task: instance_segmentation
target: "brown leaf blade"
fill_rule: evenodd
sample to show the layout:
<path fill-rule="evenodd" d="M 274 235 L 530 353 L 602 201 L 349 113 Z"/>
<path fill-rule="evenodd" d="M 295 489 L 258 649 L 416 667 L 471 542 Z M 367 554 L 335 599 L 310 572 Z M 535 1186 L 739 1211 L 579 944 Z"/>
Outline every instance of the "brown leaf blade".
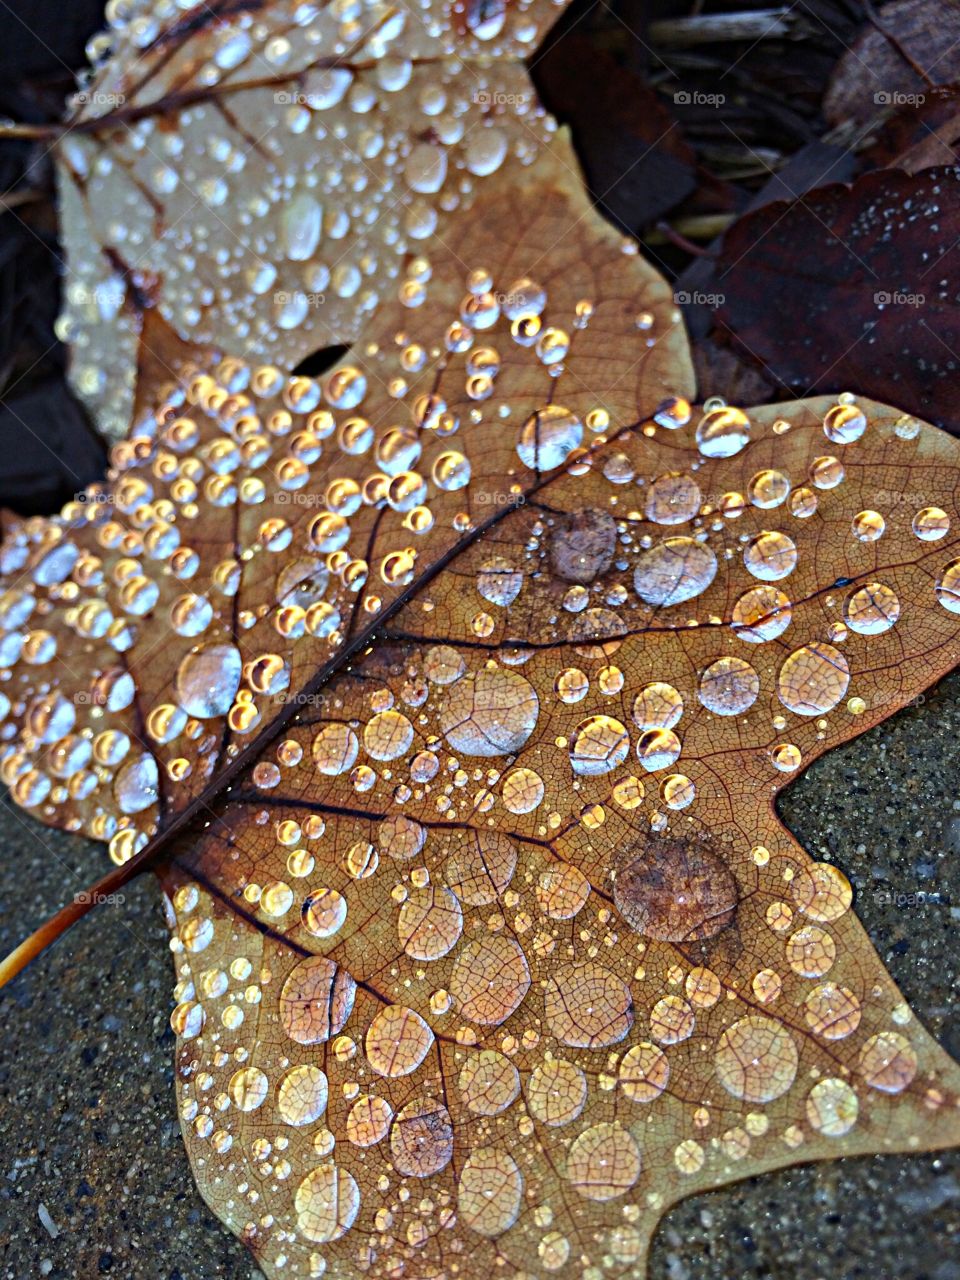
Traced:
<path fill-rule="evenodd" d="M 138 352 L 165 357 L 143 330 L 144 312 L 156 309 L 180 342 L 294 368 L 317 348 L 354 342 L 371 313 L 388 298 L 406 261 L 470 209 L 479 191 L 528 165 L 555 127 L 534 96 L 523 62 L 564 6 L 548 0 L 496 5 L 342 8 L 273 0 L 263 15 L 246 5 L 200 11 L 195 20 L 178 13 L 141 17 L 112 32 L 113 52 L 83 92 L 57 152 L 64 241 L 71 280 L 61 324 L 73 343 L 71 379 L 103 430 L 114 439 L 127 433 L 134 404 Z M 178 361 L 170 360 L 169 378 L 179 374 Z"/>
<path fill-rule="evenodd" d="M 732 458 L 703 461 L 681 487 L 674 472 L 689 432 L 624 435 L 579 476 L 560 472 L 484 540 L 466 549 L 381 632 L 377 646 L 308 706 L 285 738 L 215 811 L 205 840 L 181 846 L 164 876 L 177 932 L 182 1117 L 193 1161 L 216 1161 L 211 1203 L 240 1200 L 251 1170 L 230 1159 L 235 1144 L 264 1155 L 256 1205 L 268 1194 L 279 1118 L 293 1193 L 277 1184 L 267 1228 L 257 1213 L 230 1219 L 271 1275 L 281 1254 L 305 1274 L 319 1265 L 476 1274 L 491 1266 L 573 1275 L 605 1258 L 615 1275 L 637 1274 L 661 1212 L 691 1191 L 800 1160 L 956 1143 L 960 1071 L 915 1021 L 856 920 L 844 874 L 803 851 L 773 814 L 772 797 L 798 767 L 883 717 L 957 662 L 957 627 L 935 586 L 956 548 L 955 536 L 920 545 L 911 504 L 922 497 L 956 503 L 956 444 L 872 403 L 858 406 L 869 424 L 862 439 L 840 447 L 823 435 L 838 406 L 824 399 L 755 412 L 750 443 Z M 689 602 L 624 604 L 589 618 L 568 608 L 583 586 L 558 575 L 577 527 L 580 573 L 606 556 L 598 517 L 617 495 L 616 475 L 636 467 L 653 493 L 752 494 L 755 501 L 713 530 L 665 580 L 677 598 L 693 587 L 699 547 L 714 549 L 720 569 Z M 633 564 L 692 530 L 621 511 Z M 888 505 L 883 537 L 863 539 L 867 496 Z M 796 478 L 787 509 L 756 506 L 782 490 L 781 476 Z M 302 1126 L 288 1092 L 326 1106 Z M 590 583 L 603 598 L 626 576 L 609 567 Z M 660 574 L 642 581 L 649 595 L 665 586 Z M 211 1109 L 209 1092 L 234 1102 Z"/>
<path fill-rule="evenodd" d="M 270 1276 L 639 1276 L 658 1217 L 682 1195 L 796 1161 L 865 1151 L 935 1149 L 959 1139 L 960 1070 L 917 1024 L 856 920 L 846 877 L 801 849 L 773 814 L 775 792 L 819 754 L 882 720 L 958 662 L 960 444 L 933 428 L 868 400 L 803 400 L 748 413 L 716 403 L 694 411 L 689 350 L 668 286 L 590 209 L 566 138 L 536 138 L 415 252 L 397 249 L 391 286 L 366 319 L 358 301 L 345 308 L 358 343 L 321 381 L 286 374 L 293 348 L 278 348 L 275 366 L 231 348 L 222 282 L 197 333 L 186 333 L 170 281 L 156 273 L 140 327 L 140 426 L 117 447 L 103 500 L 71 503 L 57 520 L 13 524 L 3 546 L 4 778 L 17 801 L 44 821 L 105 839 L 120 873 L 161 852 L 176 968 L 177 1104 L 199 1190 Z M 170 91 L 194 93 L 220 27 L 206 21 L 146 37 L 138 83 L 102 78 L 154 119 L 168 111 Z M 437 34 L 394 49 L 426 62 L 449 27 Z M 485 8 L 466 16 L 482 27 L 504 16 Z M 165 352 L 189 374 L 167 379 Z M 359 126 L 339 118 L 345 146 Z"/>

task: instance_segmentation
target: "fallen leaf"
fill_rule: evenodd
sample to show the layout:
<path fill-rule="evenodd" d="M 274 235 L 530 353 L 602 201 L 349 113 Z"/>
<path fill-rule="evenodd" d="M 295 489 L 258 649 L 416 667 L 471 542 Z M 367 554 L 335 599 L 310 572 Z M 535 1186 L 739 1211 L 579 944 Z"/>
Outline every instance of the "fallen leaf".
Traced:
<path fill-rule="evenodd" d="M 736 221 L 726 233 L 715 270 L 713 286 L 724 298 L 717 310 L 718 332 L 761 366 L 765 375 L 798 392 L 847 390 L 874 394 L 953 431 L 960 430 L 955 374 L 960 338 L 951 256 L 956 242 L 957 168 L 930 168 L 914 175 L 892 170 L 867 173 L 849 186 L 836 184 L 811 192 L 796 200 L 773 203 Z"/>
<path fill-rule="evenodd" d="M 724 289 L 718 279 L 723 236 L 719 234 L 703 255 L 691 261 L 675 282 L 674 296 L 683 313 L 692 344 L 698 394 L 703 399 L 719 396 L 733 403 L 769 403 L 777 398 L 777 379 L 771 370 L 764 368 L 743 349 L 735 349 L 717 332 L 716 315 L 725 300 Z M 812 188 L 852 175 L 855 170 L 855 159 L 852 154 L 831 144 L 817 142 L 809 144 L 793 155 L 781 171 L 773 174 L 740 217 L 784 198 L 796 199 Z"/>
<path fill-rule="evenodd" d="M 958 159 L 957 143 L 960 139 L 960 91 L 954 85 L 928 89 L 921 103 L 902 106 L 885 122 L 874 142 L 861 156 L 862 168 L 894 167 L 914 174 L 926 168 L 956 164 Z"/>
<path fill-rule="evenodd" d="M 437 4 L 419 10 L 375 4 L 364 10 L 277 0 L 262 24 L 255 5 L 205 6 L 194 16 L 167 23 L 142 14 L 112 32 L 111 52 L 82 91 L 56 154 L 62 205 L 62 234 L 70 279 L 62 328 L 73 344 L 72 382 L 106 434 L 121 437 L 130 423 L 145 314 L 154 308 L 175 337 L 204 351 L 244 352 L 290 370 L 319 347 L 351 343 L 419 247 L 442 235 L 453 213 L 464 214 L 493 175 L 507 176 L 531 161 L 554 125 L 535 98 L 522 60 L 563 5 L 536 0 L 522 8 L 476 0 L 451 11 Z"/>
<path fill-rule="evenodd" d="M 843 872 L 806 854 L 774 815 L 776 791 L 820 754 L 890 715 L 958 662 L 960 443 L 872 400 L 822 399 L 757 409 L 691 408 L 690 356 L 669 287 L 591 208 L 562 135 L 526 166 L 510 165 L 403 265 L 348 356 L 318 381 L 229 353 L 164 391 L 141 431 L 115 446 L 105 494 L 9 528 L 1 553 L 5 743 L 0 776 L 39 819 L 108 840 L 118 879 L 155 861 L 166 891 L 176 969 L 177 1101 L 199 1190 L 269 1276 L 640 1275 L 658 1218 L 683 1195 L 794 1162 L 860 1152 L 936 1150 L 960 1138 L 960 1070 L 915 1021 L 856 919 Z"/>
<path fill-rule="evenodd" d="M 824 99 L 823 114 L 830 125 L 840 125 L 847 121 L 865 123 L 889 108 L 921 103 L 932 85 L 947 84 L 960 78 L 960 10 L 947 0 L 897 0 L 877 10 L 875 22 L 867 22 L 852 46 L 837 63 Z"/>
<path fill-rule="evenodd" d="M 599 207 L 616 224 L 634 233 L 649 226 L 691 194 L 696 186 L 695 157 L 678 124 L 657 92 L 632 68 L 625 66 L 577 29 L 558 32 L 538 54 L 533 67 L 537 89 L 551 112 L 571 128 L 574 145 L 583 163 L 586 181 Z M 589 92 L 584 92 L 582 68 L 590 66 Z"/>

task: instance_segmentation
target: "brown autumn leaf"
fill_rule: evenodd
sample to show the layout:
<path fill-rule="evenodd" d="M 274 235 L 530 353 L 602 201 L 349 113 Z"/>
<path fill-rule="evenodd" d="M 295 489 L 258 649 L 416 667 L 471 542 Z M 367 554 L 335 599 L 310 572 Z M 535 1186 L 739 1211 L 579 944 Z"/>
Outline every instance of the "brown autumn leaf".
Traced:
<path fill-rule="evenodd" d="M 56 155 L 69 282 L 61 327 L 72 346 L 71 380 L 105 432 L 116 438 L 126 433 L 134 403 L 138 365 L 157 354 L 175 372 L 183 359 L 144 327 L 158 315 L 175 342 L 257 358 L 290 370 L 318 349 L 352 343 L 384 296 L 391 296 L 417 248 L 442 235 L 452 216 L 466 216 L 478 192 L 496 175 L 504 179 L 530 162 L 555 126 L 536 99 L 523 63 L 566 1 L 537 0 L 521 5 L 475 0 L 457 6 L 317 5 L 295 0 L 271 0 L 271 4 L 207 4 L 191 17 L 143 13 L 111 32 L 107 56 L 79 95 Z"/>
<path fill-rule="evenodd" d="M 857 39 L 837 63 L 824 99 L 823 117 L 834 127 L 849 122 L 866 123 L 885 110 L 923 102 L 932 85 L 950 84 L 960 73 L 960 17 L 956 5 L 946 0 L 895 0 L 878 8 L 872 21 L 866 21 Z"/>
<path fill-rule="evenodd" d="M 917 173 L 927 168 L 956 164 L 958 160 L 957 144 L 960 140 L 960 89 L 953 85 L 927 89 L 921 102 L 900 107 L 884 123 L 873 142 L 859 158 L 862 171 L 877 167 L 899 168 L 909 173 Z"/>
<path fill-rule="evenodd" d="M 634 66 L 622 66 L 597 40 L 575 28 L 555 32 L 538 54 L 533 68 L 537 89 L 554 115 L 571 128 L 573 142 L 584 164 L 584 177 L 600 209 L 614 224 L 637 234 L 692 195 L 697 185 L 694 153 L 664 101 Z M 582 68 L 590 65 L 590 92 L 584 92 Z"/>
<path fill-rule="evenodd" d="M 809 857 L 774 816 L 776 790 L 819 754 L 885 718 L 958 662 L 960 444 L 933 428 L 870 401 L 811 400 L 745 412 L 721 406 L 693 412 L 689 355 L 668 287 L 591 210 L 562 137 L 491 182 L 404 266 L 349 356 L 319 382 L 235 354 L 195 370 L 116 451 L 104 494 L 9 528 L 2 553 L 6 744 L 0 775 L 39 819 L 108 840 L 119 878 L 155 859 L 168 897 L 177 973 L 178 1107 L 200 1191 L 271 1276 L 384 1275 L 639 1275 L 657 1219 L 679 1197 L 787 1163 L 860 1152 L 932 1149 L 957 1143 L 960 1071 L 915 1021 L 856 920 L 843 873 Z"/>

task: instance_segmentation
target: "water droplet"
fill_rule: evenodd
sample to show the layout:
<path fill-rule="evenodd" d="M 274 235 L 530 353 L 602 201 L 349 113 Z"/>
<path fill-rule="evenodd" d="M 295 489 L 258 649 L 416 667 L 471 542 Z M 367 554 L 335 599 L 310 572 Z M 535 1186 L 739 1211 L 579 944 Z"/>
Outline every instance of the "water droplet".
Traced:
<path fill-rule="evenodd" d="M 761 586 L 747 591 L 737 600 L 733 610 L 731 627 L 738 639 L 757 644 L 774 640 L 786 630 L 792 619 L 792 606 L 790 600 L 783 592 L 771 586 Z"/>
<path fill-rule="evenodd" d="M 722 857 L 706 844 L 667 838 L 650 837 L 642 852 L 628 859 L 617 869 L 613 884 L 613 897 L 618 910 L 630 927 L 643 936 L 666 942 L 691 942 L 713 937 L 732 923 L 740 896 L 736 880 Z"/>
<path fill-rule="evenodd" d="M 341 1031 L 353 1008 L 356 987 L 352 978 L 331 961 L 323 957 L 313 956 L 304 959 L 295 966 L 285 981 L 279 997 L 279 1016 L 284 1030 L 291 1039 L 301 1044 L 315 1044 L 324 1042 Z"/>
<path fill-rule="evenodd" d="M 513 1225 L 519 1215 L 522 1200 L 523 1180 L 516 1162 L 506 1152 L 491 1148 L 479 1148 L 469 1155 L 462 1169 L 458 1185 L 458 1221 L 481 1236 L 492 1239 L 501 1235 Z"/>
<path fill-rule="evenodd" d="M 495 935 L 466 943 L 459 952 L 451 974 L 450 988 L 464 1018 L 485 1025 L 498 1025 L 506 1020 L 522 1003 L 530 985 L 530 974 L 525 955 L 514 938 L 503 935 Z"/>
<path fill-rule="evenodd" d="M 617 531 L 615 522 L 609 514 L 595 509 L 586 509 L 559 518 L 551 532 L 549 548 L 551 570 L 565 581 L 587 586 L 610 568 L 615 554 Z"/>
<path fill-rule="evenodd" d="M 922 541 L 937 541 L 945 537 L 950 528 L 950 518 L 941 508 L 932 506 L 919 510 L 913 518 L 912 527 L 914 534 Z"/>
<path fill-rule="evenodd" d="M 473 756 L 492 757 L 515 753 L 528 739 L 535 729 L 539 712 L 539 700 L 531 684 L 516 672 L 494 668 L 467 675 L 451 687 L 442 699 L 439 714 L 440 727 L 452 750 Z"/>
<path fill-rule="evenodd" d="M 277 1091 L 277 1108 L 281 1119 L 287 1126 L 300 1127 L 314 1123 L 326 1109 L 328 1093 L 327 1079 L 323 1071 L 313 1065 L 294 1066 L 283 1076 Z"/>
<path fill-rule="evenodd" d="M 458 1088 L 464 1104 L 473 1114 L 487 1116 L 499 1114 L 507 1109 L 520 1093 L 520 1078 L 516 1067 L 502 1054 L 490 1049 L 485 1049 L 469 1055 L 458 1076 Z"/>
<path fill-rule="evenodd" d="M 661 1048 L 649 1041 L 643 1041 L 630 1048 L 621 1060 L 618 1071 L 618 1082 L 623 1093 L 630 1101 L 647 1104 L 655 1101 L 663 1092 L 669 1080 L 670 1069 L 667 1057 Z"/>
<path fill-rule="evenodd" d="M 864 434 L 867 426 L 866 415 L 854 404 L 839 404 L 832 407 L 826 414 L 823 425 L 824 434 L 831 442 L 846 445 L 856 441 Z"/>
<path fill-rule="evenodd" d="M 842 653 L 833 646 L 818 640 L 793 651 L 784 662 L 778 675 L 777 688 L 778 696 L 783 705 L 798 715 L 811 716 L 824 714 L 837 706 L 846 693 L 849 683 L 849 666 Z"/>
<path fill-rule="evenodd" d="M 684 707 L 681 696 L 673 686 L 665 682 L 655 681 L 645 686 L 637 695 L 633 704 L 633 716 L 638 726 L 642 729 L 662 728 L 669 729 L 674 727 L 682 717 Z"/>
<path fill-rule="evenodd" d="M 718 1041 L 715 1056 L 717 1075 L 722 1086 L 735 1098 L 754 1103 L 767 1103 L 783 1095 L 794 1084 L 799 1058 L 796 1044 L 786 1027 L 767 1018 L 753 1015 L 740 1019 L 725 1030 Z"/>
<path fill-rule="evenodd" d="M 681 741 L 670 729 L 655 728 L 642 733 L 637 745 L 637 757 L 643 768 L 649 772 L 655 772 L 673 765 L 681 754 Z"/>
<path fill-rule="evenodd" d="M 561 1059 L 547 1058 L 544 1063 L 534 1069 L 529 1078 L 526 1089 L 527 1103 L 532 1114 L 539 1121 L 552 1127 L 561 1127 L 572 1122 L 582 1113 L 588 1090 L 586 1078 L 582 1070 L 574 1064 Z"/>
<path fill-rule="evenodd" d="M 848 911 L 852 903 L 852 888 L 846 876 L 837 868 L 831 864 L 823 862 L 815 862 L 801 869 L 791 883 L 791 894 L 797 906 L 802 912 L 818 922 L 831 922 L 838 919 Z"/>
<path fill-rule="evenodd" d="M 551 404 L 535 412 L 524 424 L 517 447 L 517 452 L 524 465 L 537 472 L 554 470 L 564 464 L 572 451 L 581 445 L 583 437 L 583 425 L 576 415 L 562 406 Z"/>
<path fill-rule="evenodd" d="M 857 1120 L 859 1108 L 856 1094 L 849 1084 L 835 1077 L 828 1077 L 815 1084 L 808 1095 L 805 1109 L 808 1122 L 815 1131 L 829 1137 L 842 1137 L 853 1128 Z"/>
<path fill-rule="evenodd" d="M 790 492 L 790 483 L 788 477 L 778 470 L 766 469 L 755 474 L 748 483 L 747 494 L 751 503 L 759 509 L 773 509 L 785 502 Z"/>
<path fill-rule="evenodd" d="M 330 1243 L 338 1239 L 352 1227 L 359 1211 L 361 1200 L 359 1188 L 352 1175 L 331 1162 L 325 1162 L 309 1172 L 299 1185 L 294 1200 L 298 1228 L 307 1239 L 319 1243 Z"/>
<path fill-rule="evenodd" d="M 366 1055 L 372 1069 L 381 1076 L 393 1078 L 409 1075 L 419 1067 L 434 1043 L 433 1032 L 421 1016 L 409 1008 L 399 1005 L 390 1005 L 380 1010 L 373 1019 L 366 1033 L 365 1044 Z"/>
<path fill-rule="evenodd" d="M 733 716 L 741 714 L 751 707 L 759 695 L 760 679 L 753 667 L 743 659 L 725 655 L 711 663 L 701 674 L 698 689 L 699 700 L 709 710 L 718 715 Z"/>
<path fill-rule="evenodd" d="M 445 868 L 445 878 L 460 900 L 471 906 L 486 906 L 496 902 L 509 886 L 517 864 L 517 848 L 508 836 L 496 832 L 465 830 L 456 837 L 461 843 L 448 859 Z"/>
<path fill-rule="evenodd" d="M 429 886 L 412 890 L 401 908 L 398 923 L 399 939 L 405 953 L 416 960 L 433 961 L 447 954 L 456 944 L 462 932 L 462 913 L 459 901 L 452 891 L 442 887 Z"/>
<path fill-rule="evenodd" d="M 895 1094 L 902 1092 L 915 1078 L 918 1067 L 917 1055 L 907 1039 L 900 1032 L 884 1031 L 868 1037 L 859 1052 L 858 1069 L 869 1086 L 884 1093 Z"/>
<path fill-rule="evenodd" d="M 646 518 L 658 524 L 669 525 L 683 523 L 693 518 L 699 510 L 702 500 L 700 488 L 691 476 L 680 473 L 670 473 L 656 478 L 647 489 L 645 508 Z"/>
<path fill-rule="evenodd" d="M 713 550 L 690 537 L 670 537 L 641 554 L 634 575 L 635 588 L 644 602 L 656 606 L 671 606 L 693 599 L 708 588 L 716 576 L 717 560 Z"/>
<path fill-rule="evenodd" d="M 445 1107 L 431 1099 L 417 1099 L 404 1105 L 397 1114 L 390 1132 L 390 1149 L 396 1171 L 404 1177 L 426 1178 L 438 1173 L 449 1164 L 453 1154 L 454 1138 L 450 1116 Z"/>
<path fill-rule="evenodd" d="M 477 590 L 482 597 L 491 603 L 506 608 L 516 599 L 523 586 L 523 574 L 502 556 L 495 556 L 486 560 L 481 566 L 478 577 Z"/>
<path fill-rule="evenodd" d="M 571 1146 L 566 1163 L 566 1176 L 576 1190 L 583 1196 L 592 1201 L 604 1202 L 624 1195 L 636 1182 L 641 1172 L 641 1157 L 639 1147 L 629 1132 L 616 1122 L 604 1122 L 586 1129 Z"/>
<path fill-rule="evenodd" d="M 629 732 L 620 721 L 605 715 L 595 715 L 581 722 L 575 731 L 570 746 L 570 760 L 574 773 L 589 776 L 595 776 L 613 771 L 626 759 L 630 748 Z"/>
<path fill-rule="evenodd" d="M 701 455 L 710 458 L 728 458 L 736 455 L 746 446 L 750 438 L 750 422 L 744 411 L 728 406 L 724 406 L 710 411 L 701 418 L 696 430 L 696 442 Z"/>
<path fill-rule="evenodd" d="M 339 892 L 330 888 L 319 888 L 311 892 L 304 901 L 301 912 L 301 924 L 313 937 L 326 938 L 334 936 L 341 928 L 347 918 L 347 902 Z"/>
<path fill-rule="evenodd" d="M 175 691 L 178 703 L 187 714 L 198 719 L 209 719 L 225 715 L 230 709 L 239 688 L 242 672 L 242 659 L 239 651 L 234 645 L 216 644 L 203 647 L 187 654 L 180 663 L 175 678 Z"/>
<path fill-rule="evenodd" d="M 563 1043 L 572 1047 L 592 1049 L 617 1043 L 625 1037 L 633 1023 L 633 1002 L 629 988 L 616 973 L 594 961 L 563 965 L 546 979 L 544 1015 L 551 1033 Z"/>
<path fill-rule="evenodd" d="M 900 614 L 900 604 L 895 592 L 884 584 L 874 582 L 867 584 L 850 595 L 844 604 L 844 617 L 850 629 L 859 634 L 869 635 L 880 634 L 895 626 Z"/>
<path fill-rule="evenodd" d="M 797 551 L 795 543 L 786 535 L 778 531 L 763 531 L 750 540 L 743 553 L 744 563 L 749 572 L 755 577 L 763 581 L 771 582 L 785 578 L 792 572 L 797 563 Z"/>
<path fill-rule="evenodd" d="M 804 1002 L 804 1012 L 807 1023 L 815 1034 L 829 1041 L 844 1039 L 856 1030 L 861 1021 L 861 1008 L 859 1000 L 849 989 L 830 982 L 816 987 L 807 996 Z"/>
<path fill-rule="evenodd" d="M 960 558 L 956 558 L 946 565 L 936 583 L 935 590 L 937 599 L 942 606 L 952 613 L 960 613 Z"/>

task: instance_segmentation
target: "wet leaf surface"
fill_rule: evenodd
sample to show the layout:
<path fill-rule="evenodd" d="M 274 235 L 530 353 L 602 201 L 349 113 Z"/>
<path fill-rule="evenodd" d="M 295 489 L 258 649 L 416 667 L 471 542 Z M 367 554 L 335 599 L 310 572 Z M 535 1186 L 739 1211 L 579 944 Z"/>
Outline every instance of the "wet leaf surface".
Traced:
<path fill-rule="evenodd" d="M 926 168 L 956 164 L 958 158 L 956 146 L 960 132 L 960 92 L 952 86 L 927 89 L 922 103 L 900 107 L 885 121 L 874 142 L 865 152 L 861 162 L 864 168 L 892 166 L 914 174 Z"/>
<path fill-rule="evenodd" d="M 0 559 L 7 747 L 0 770 L 16 801 L 46 823 L 103 839 L 120 869 L 155 860 L 165 891 L 175 965 L 176 1101 L 201 1194 L 271 1277 L 329 1274 L 638 1276 L 661 1214 L 688 1194 L 792 1163 L 860 1153 L 935 1150 L 957 1142 L 960 1071 L 916 1019 L 855 918 L 852 884 L 832 860 L 806 852 L 776 816 L 776 792 L 817 757 L 883 720 L 957 665 L 960 589 L 957 519 L 960 446 L 948 435 L 876 400 L 826 397 L 758 408 L 692 407 L 693 366 L 670 286 L 590 206 L 568 141 L 533 104 L 518 52 L 535 41 L 528 14 L 469 9 L 465 36 L 438 9 L 434 26 L 336 30 L 320 15 L 312 44 L 349 50 L 308 103 L 276 100 L 305 72 L 299 38 L 202 20 L 170 34 L 125 30 L 91 90 L 94 111 L 120 92 L 133 118 L 89 126 L 62 144 L 73 267 L 87 276 L 71 302 L 80 361 L 73 374 L 105 419 L 138 406 L 101 497 L 9 528 Z M 203 209 L 141 228 L 143 259 L 131 262 L 99 208 L 144 212 L 144 162 L 158 131 L 181 139 Z M 381 165 L 370 202 L 318 210 L 311 166 L 330 157 L 285 141 L 286 181 L 253 121 L 288 130 L 299 106 L 351 162 L 358 148 Z M 283 308 L 305 298 L 303 264 L 367 273 L 375 288 L 338 288 L 284 327 Z M 116 332 L 125 400 L 85 374 Z M 318 379 L 284 371 L 336 339 L 357 341 Z M 227 227 L 261 163 L 271 200 Z M 251 251 L 277 273 L 259 294 L 236 267 Z M 208 169 L 233 157 L 235 182 L 222 199 Z M 363 222 L 389 198 L 414 220 Z M 187 277 L 186 240 L 216 278 Z M 473 123 L 449 133 L 445 110 Z M 434 58 L 463 49 L 463 67 Z"/>

